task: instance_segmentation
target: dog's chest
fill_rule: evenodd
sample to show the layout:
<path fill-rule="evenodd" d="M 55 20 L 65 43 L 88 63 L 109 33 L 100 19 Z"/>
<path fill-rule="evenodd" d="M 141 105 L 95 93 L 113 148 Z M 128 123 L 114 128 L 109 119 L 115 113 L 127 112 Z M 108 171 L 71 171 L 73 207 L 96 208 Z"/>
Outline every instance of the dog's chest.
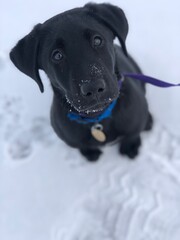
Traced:
<path fill-rule="evenodd" d="M 114 126 L 113 121 L 108 119 L 109 120 L 105 120 L 99 123 L 89 124 L 82 124 L 76 123 L 76 127 L 71 125 L 70 135 L 71 135 L 70 139 L 75 141 L 76 143 L 81 142 L 81 144 L 86 146 L 93 147 L 97 147 L 102 146 L 106 144 L 115 142 L 119 137 L 119 134 L 117 130 Z"/>
<path fill-rule="evenodd" d="M 54 108 L 52 108 L 51 115 L 51 123 L 57 135 L 69 145 L 76 148 L 88 148 L 86 147 L 95 148 L 100 147 L 110 143 L 112 143 L 117 140 L 120 136 L 121 135 L 119 131 L 118 129 L 117 131 L 117 123 L 115 128 L 115 121 L 117 117 L 114 114 L 110 117 L 101 121 L 98 123 L 89 123 L 85 124 L 70 120 L 67 115 L 67 112 L 54 111 Z M 101 126 L 100 133 L 98 129 L 96 131 L 92 131 L 92 130 L 96 124 L 100 124 Z"/>

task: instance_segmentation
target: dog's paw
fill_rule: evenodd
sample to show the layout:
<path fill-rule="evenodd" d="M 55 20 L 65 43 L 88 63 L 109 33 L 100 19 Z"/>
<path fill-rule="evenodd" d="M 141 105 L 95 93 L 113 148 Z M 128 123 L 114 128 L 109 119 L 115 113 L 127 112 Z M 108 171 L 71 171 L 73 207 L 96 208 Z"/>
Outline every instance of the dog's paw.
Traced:
<path fill-rule="evenodd" d="M 139 136 L 135 138 L 126 138 L 122 140 L 120 147 L 120 153 L 123 155 L 127 155 L 130 159 L 134 159 L 138 154 L 139 148 L 141 145 L 141 139 Z"/>
<path fill-rule="evenodd" d="M 99 149 L 80 149 L 81 154 L 85 157 L 86 157 L 87 160 L 93 162 L 97 161 L 102 153 Z"/>

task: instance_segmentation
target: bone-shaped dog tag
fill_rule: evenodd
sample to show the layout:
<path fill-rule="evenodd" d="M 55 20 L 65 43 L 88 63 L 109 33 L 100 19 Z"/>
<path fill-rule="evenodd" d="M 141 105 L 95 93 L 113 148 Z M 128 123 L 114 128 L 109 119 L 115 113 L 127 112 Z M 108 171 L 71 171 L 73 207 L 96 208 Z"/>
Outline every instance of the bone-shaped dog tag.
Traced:
<path fill-rule="evenodd" d="M 91 133 L 94 138 L 98 141 L 101 142 L 105 142 L 106 140 L 106 136 L 104 132 L 103 131 L 103 126 L 100 124 L 96 124 L 92 126 L 91 129 Z"/>

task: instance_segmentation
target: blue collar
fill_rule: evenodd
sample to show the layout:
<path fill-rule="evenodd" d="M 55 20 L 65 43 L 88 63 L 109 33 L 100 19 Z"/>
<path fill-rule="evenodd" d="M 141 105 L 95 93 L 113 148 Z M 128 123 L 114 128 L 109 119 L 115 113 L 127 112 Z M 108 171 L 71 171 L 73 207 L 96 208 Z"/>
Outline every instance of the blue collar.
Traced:
<path fill-rule="evenodd" d="M 117 100 L 114 100 L 103 113 L 98 116 L 94 118 L 86 117 L 80 115 L 76 113 L 68 113 L 68 115 L 67 115 L 70 120 L 75 121 L 82 124 L 95 123 L 99 122 L 105 119 L 110 117 L 114 108 L 116 104 Z"/>

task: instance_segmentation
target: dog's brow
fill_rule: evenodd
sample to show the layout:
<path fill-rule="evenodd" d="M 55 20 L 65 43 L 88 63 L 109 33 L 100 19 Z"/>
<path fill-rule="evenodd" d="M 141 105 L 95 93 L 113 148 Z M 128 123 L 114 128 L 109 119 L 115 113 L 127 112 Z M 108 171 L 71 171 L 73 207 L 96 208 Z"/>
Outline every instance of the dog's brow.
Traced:
<path fill-rule="evenodd" d="M 83 31 L 83 35 L 88 39 L 94 34 L 96 33 L 94 30 L 90 29 L 86 28 L 88 29 L 86 29 Z"/>
<path fill-rule="evenodd" d="M 60 38 L 56 39 L 55 45 L 59 47 L 60 48 L 64 48 L 65 47 L 65 43 L 64 39 Z"/>

